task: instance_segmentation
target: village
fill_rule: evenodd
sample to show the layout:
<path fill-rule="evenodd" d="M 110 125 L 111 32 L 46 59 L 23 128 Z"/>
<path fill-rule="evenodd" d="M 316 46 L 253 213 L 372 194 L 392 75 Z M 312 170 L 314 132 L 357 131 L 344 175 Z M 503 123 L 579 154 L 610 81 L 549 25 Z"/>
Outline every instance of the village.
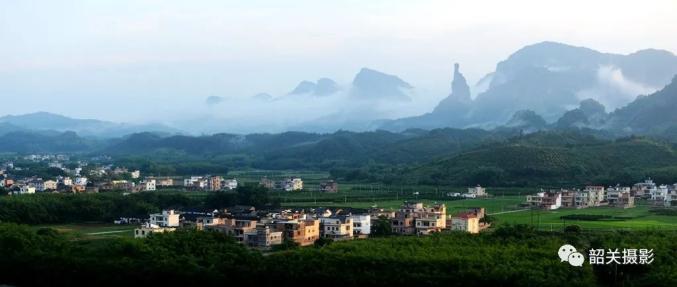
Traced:
<path fill-rule="evenodd" d="M 12 174 L 19 172 L 25 174 L 30 172 L 9 161 L 0 164 L 0 188 L 5 188 L 10 195 L 30 194 L 44 192 L 71 193 L 93 193 L 113 191 L 128 193 L 166 189 L 178 189 L 188 191 L 208 191 L 233 190 L 238 187 L 238 180 L 234 178 L 226 178 L 216 175 L 166 176 L 150 176 L 142 177 L 141 171 L 110 165 L 95 165 L 80 160 L 75 164 L 64 164 L 70 158 L 65 155 L 29 155 L 22 159 L 45 164 L 47 168 L 58 171 L 62 174 L 49 178 L 41 177 L 37 175 L 19 176 Z M 274 180 L 264 176 L 260 179 L 259 184 L 269 189 L 279 191 L 297 191 L 304 190 L 304 184 L 302 178 L 293 176 L 280 178 Z M 338 185 L 336 181 L 330 179 L 322 182 L 316 187 L 317 191 L 332 193 L 338 192 Z"/>
<path fill-rule="evenodd" d="M 453 215 L 448 215 L 445 204 L 435 204 L 427 206 L 419 202 L 405 202 L 397 211 L 390 211 L 374 208 L 365 213 L 357 213 L 321 208 L 307 210 L 284 210 L 272 211 L 258 210 L 250 206 L 237 206 L 204 215 L 192 213 L 181 213 L 174 210 L 165 210 L 160 213 L 150 214 L 148 220 L 134 230 L 134 237 L 143 238 L 155 233 L 173 232 L 178 229 L 194 229 L 212 232 L 218 232 L 232 236 L 239 242 L 247 246 L 266 250 L 289 241 L 300 246 L 312 245 L 320 239 L 335 241 L 367 238 L 373 233 L 377 225 L 386 224 L 387 232 L 396 235 L 426 235 L 446 231 L 457 231 L 471 233 L 477 233 L 489 227 L 490 223 L 485 222 L 485 209 L 480 207 L 471 208 Z"/>
<path fill-rule="evenodd" d="M 600 186 L 586 186 L 583 190 L 573 189 L 568 189 L 541 191 L 534 195 L 526 195 L 526 201 L 523 205 L 526 207 L 554 210 L 561 208 L 575 208 L 579 209 L 591 207 L 608 206 L 623 208 L 634 208 L 636 199 L 643 199 L 655 206 L 672 207 L 677 201 L 677 184 L 669 185 L 657 185 L 650 178 L 643 182 L 637 183 L 631 187 L 623 186 L 612 186 L 608 187 Z"/>

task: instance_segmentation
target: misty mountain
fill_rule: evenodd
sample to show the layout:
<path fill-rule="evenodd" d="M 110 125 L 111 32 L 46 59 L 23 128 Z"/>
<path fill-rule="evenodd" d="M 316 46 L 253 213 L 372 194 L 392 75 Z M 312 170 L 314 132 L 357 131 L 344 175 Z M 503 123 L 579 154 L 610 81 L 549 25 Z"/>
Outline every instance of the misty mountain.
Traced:
<path fill-rule="evenodd" d="M 13 132 L 20 131 L 24 131 L 25 129 L 7 122 L 0 122 L 0 135 L 2 135 Z"/>
<path fill-rule="evenodd" d="M 593 99 L 586 99 L 580 103 L 578 108 L 568 111 L 554 124 L 558 128 L 586 128 L 599 129 L 603 128 L 606 123 L 608 115 L 603 105 Z"/>
<path fill-rule="evenodd" d="M 288 95 L 295 95 L 308 94 L 316 96 L 325 96 L 333 94 L 339 91 L 340 89 L 337 83 L 331 79 L 327 78 L 320 78 L 316 83 L 308 81 L 303 81 L 298 84 Z"/>
<path fill-rule="evenodd" d="M 454 66 L 453 79 L 451 85 L 451 94 L 440 102 L 432 112 L 422 115 L 384 122 L 380 127 L 387 130 L 400 131 L 412 128 L 433 129 L 443 127 L 451 127 L 463 125 L 463 121 L 459 116 L 466 114 L 472 103 L 470 89 L 464 76 L 460 71 L 460 66 L 457 62 Z"/>
<path fill-rule="evenodd" d="M 454 93 L 444 100 L 429 114 L 401 120 L 395 124 L 387 123 L 383 128 L 398 130 L 415 127 L 433 128 L 450 126 L 455 127 L 494 127 L 508 121 L 516 111 L 531 110 L 544 117 L 546 121 L 553 122 L 573 107 L 577 106 L 581 100 L 591 98 L 611 109 L 622 106 L 634 100 L 637 95 L 650 93 L 664 86 L 677 72 L 677 57 L 670 52 L 652 49 L 639 51 L 628 55 L 602 53 L 591 49 L 552 42 L 544 42 L 522 48 L 497 65 L 496 70 L 485 77 L 481 82 L 483 92 L 478 93 L 475 99 L 464 105 L 464 98 L 457 98 Z M 457 108 L 451 113 L 449 107 Z"/>
<path fill-rule="evenodd" d="M 530 133 L 545 129 L 547 127 L 547 123 L 541 116 L 530 110 L 522 110 L 514 113 L 512 117 L 503 127 L 510 128 L 519 129 L 526 133 Z"/>
<path fill-rule="evenodd" d="M 677 108 L 677 77 L 675 77 L 670 84 L 659 91 L 647 96 L 641 96 L 631 103 L 624 107 L 616 110 L 609 115 L 609 122 L 607 128 L 612 129 L 619 130 L 625 133 L 643 134 L 651 134 L 660 135 L 669 130 L 673 130 L 677 125 L 677 115 L 675 111 Z"/>
<path fill-rule="evenodd" d="M 273 99 L 273 98 L 270 94 L 266 93 L 259 93 L 251 97 L 255 100 L 260 101 L 269 101 Z"/>
<path fill-rule="evenodd" d="M 377 100 L 381 99 L 385 100 L 410 101 L 411 99 L 407 92 L 413 88 L 409 83 L 408 83 L 396 76 L 387 74 L 367 68 L 362 68 L 355 77 L 352 83 L 351 95 L 355 98 L 363 100 Z"/>
<path fill-rule="evenodd" d="M 73 132 L 41 132 L 19 131 L 15 131 L 0 135 L 0 151 L 5 152 L 28 153 L 46 153 L 71 152 L 75 153 L 88 152 L 97 148 L 101 143 L 95 140 L 82 138 Z"/>
<path fill-rule="evenodd" d="M 0 124 L 8 124 L 22 129 L 26 131 L 49 131 L 64 132 L 71 131 L 76 133 L 81 136 L 89 136 L 106 138 L 119 137 L 128 134 L 144 131 L 150 131 L 170 133 L 175 133 L 179 131 L 160 124 L 153 124 L 137 125 L 116 123 L 92 119 L 77 119 L 46 112 L 37 112 L 35 113 L 20 115 L 9 115 L 0 117 Z"/>
<path fill-rule="evenodd" d="M 248 135 L 218 134 L 207 136 L 164 136 L 147 133 L 134 134 L 112 143 L 99 152 L 120 157 L 133 157 L 168 158 L 164 155 L 173 155 L 169 158 L 202 158 L 206 159 L 225 158 L 240 158 L 238 164 L 250 165 L 257 168 L 274 169 L 299 168 L 330 168 L 334 166 L 352 166 L 357 167 L 372 162 L 393 164 L 408 163 L 422 163 L 439 156 L 450 155 L 485 144 L 502 141 L 519 133 L 512 131 L 487 131 L 479 129 L 440 129 L 432 131 L 413 130 L 397 133 L 385 131 L 359 132 L 340 131 L 328 134 L 296 132 L 289 132 L 277 134 L 252 134 Z"/>

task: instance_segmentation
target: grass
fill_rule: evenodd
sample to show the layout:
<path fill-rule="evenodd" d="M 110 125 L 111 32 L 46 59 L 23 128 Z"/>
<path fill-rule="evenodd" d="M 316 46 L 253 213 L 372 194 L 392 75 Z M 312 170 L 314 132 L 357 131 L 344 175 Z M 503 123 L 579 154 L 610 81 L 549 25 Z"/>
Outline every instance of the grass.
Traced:
<path fill-rule="evenodd" d="M 80 224 L 68 224 L 46 225 L 37 225 L 32 227 L 37 229 L 42 228 L 51 228 L 56 230 L 59 232 L 64 233 L 74 240 L 87 239 L 98 239 L 114 237 L 133 237 L 133 231 L 138 225 L 121 225 L 97 223 L 82 223 Z"/>
<path fill-rule="evenodd" d="M 566 225 L 578 225 L 585 229 L 662 229 L 677 230 L 677 217 L 664 215 L 656 215 L 649 212 L 649 206 L 645 205 L 640 205 L 634 208 L 625 209 L 610 207 L 595 207 L 584 209 L 562 209 L 550 211 L 539 210 L 508 213 L 496 215 L 497 220 L 502 223 L 512 223 L 533 224 L 544 230 L 555 229 L 560 229 Z M 623 218 L 623 220 L 598 220 L 594 221 L 580 220 L 564 220 L 559 217 L 574 214 L 599 215 L 607 215 L 618 218 Z"/>
<path fill-rule="evenodd" d="M 281 205 L 288 207 L 347 207 L 363 209 L 367 209 L 373 206 L 386 209 L 396 209 L 400 207 L 405 200 L 412 201 L 419 201 L 426 204 L 439 203 L 444 203 L 450 213 L 463 210 L 472 207 L 484 207 L 488 213 L 504 212 L 519 209 L 518 204 L 522 201 L 521 197 L 515 196 L 507 196 L 502 197 L 479 199 L 470 199 L 458 200 L 442 199 L 438 200 L 430 199 L 419 199 L 413 198 L 399 199 L 368 201 L 328 201 L 306 202 L 285 202 Z"/>

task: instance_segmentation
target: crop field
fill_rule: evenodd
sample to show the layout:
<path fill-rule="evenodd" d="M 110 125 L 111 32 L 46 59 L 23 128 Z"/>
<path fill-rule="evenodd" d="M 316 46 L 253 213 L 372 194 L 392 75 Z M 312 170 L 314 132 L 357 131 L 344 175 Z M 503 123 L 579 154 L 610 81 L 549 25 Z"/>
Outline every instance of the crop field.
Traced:
<path fill-rule="evenodd" d="M 404 201 L 419 201 L 426 204 L 439 203 L 444 203 L 447 207 L 448 214 L 453 214 L 471 207 L 484 207 L 497 223 L 526 224 L 534 225 L 543 230 L 561 230 L 564 226 L 576 224 L 586 230 L 650 229 L 677 230 L 677 216 L 655 214 L 650 211 L 651 207 L 644 201 L 638 201 L 636 208 L 595 207 L 583 209 L 532 210 L 519 206 L 525 199 L 525 195 L 536 192 L 534 189 L 486 189 L 493 196 L 488 198 L 466 199 L 453 198 L 445 195 L 449 192 L 463 192 L 463 188 L 441 188 L 426 186 L 395 188 L 391 187 L 353 184 L 344 186 L 343 191 L 333 194 L 306 191 L 302 192 L 284 193 L 279 194 L 282 206 L 293 208 L 304 208 L 321 207 L 367 209 L 373 207 L 396 210 Z M 604 216 L 603 218 L 592 220 L 573 220 L 560 217 L 573 215 L 581 215 Z"/>
<path fill-rule="evenodd" d="M 119 225 L 113 224 L 91 223 L 83 223 L 81 224 L 69 224 L 47 225 L 37 225 L 32 227 L 36 229 L 45 228 L 50 228 L 67 235 L 74 240 L 87 239 L 97 239 L 115 237 L 132 237 L 134 228 L 138 225 Z"/>
<path fill-rule="evenodd" d="M 636 207 L 626 209 L 610 207 L 595 207 L 584 209 L 560 209 L 551 211 L 537 210 L 533 211 L 529 210 L 499 214 L 495 215 L 498 221 L 504 223 L 513 223 L 532 224 L 541 229 L 548 230 L 552 229 L 554 230 L 563 228 L 563 226 L 575 224 L 580 226 L 585 229 L 654 229 L 677 230 L 677 216 L 657 215 L 651 212 L 649 205 L 643 204 Z M 563 219 L 560 217 L 568 215 L 599 215 L 610 216 L 610 218 L 595 220 L 579 220 Z"/>

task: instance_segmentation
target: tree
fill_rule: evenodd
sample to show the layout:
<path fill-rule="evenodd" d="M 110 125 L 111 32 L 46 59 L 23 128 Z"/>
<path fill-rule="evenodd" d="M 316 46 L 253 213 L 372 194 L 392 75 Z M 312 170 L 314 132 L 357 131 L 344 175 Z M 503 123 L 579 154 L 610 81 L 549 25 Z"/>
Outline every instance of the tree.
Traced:
<path fill-rule="evenodd" d="M 494 217 L 487 215 L 484 216 L 484 217 L 480 219 L 480 221 L 481 223 L 490 224 L 494 222 L 495 221 Z"/>
<path fill-rule="evenodd" d="M 267 189 L 257 184 L 247 184 L 240 186 L 236 189 L 237 195 L 237 203 L 243 205 L 250 205 L 258 208 L 263 207 L 267 205 L 271 202 Z"/>
<path fill-rule="evenodd" d="M 231 192 L 219 191 L 212 193 L 211 192 L 205 201 L 206 207 L 210 209 L 219 209 L 235 205 L 237 203 L 239 195 Z"/>
<path fill-rule="evenodd" d="M 287 238 L 285 238 L 282 243 L 278 245 L 274 245 L 272 248 L 273 251 L 280 251 L 289 250 L 298 249 L 299 245 L 297 242 L 291 239 Z"/>
<path fill-rule="evenodd" d="M 329 245 L 333 242 L 333 240 L 328 238 L 322 237 L 321 237 L 314 241 L 314 246 L 320 248 Z"/>
<path fill-rule="evenodd" d="M 387 217 L 383 216 L 379 216 L 378 220 L 375 223 L 372 228 L 371 236 L 375 237 L 379 237 L 388 236 L 393 234 L 391 225 L 390 221 Z"/>
<path fill-rule="evenodd" d="M 569 233 L 580 233 L 582 229 L 581 226 L 577 225 L 568 225 L 564 228 L 564 232 Z"/>

